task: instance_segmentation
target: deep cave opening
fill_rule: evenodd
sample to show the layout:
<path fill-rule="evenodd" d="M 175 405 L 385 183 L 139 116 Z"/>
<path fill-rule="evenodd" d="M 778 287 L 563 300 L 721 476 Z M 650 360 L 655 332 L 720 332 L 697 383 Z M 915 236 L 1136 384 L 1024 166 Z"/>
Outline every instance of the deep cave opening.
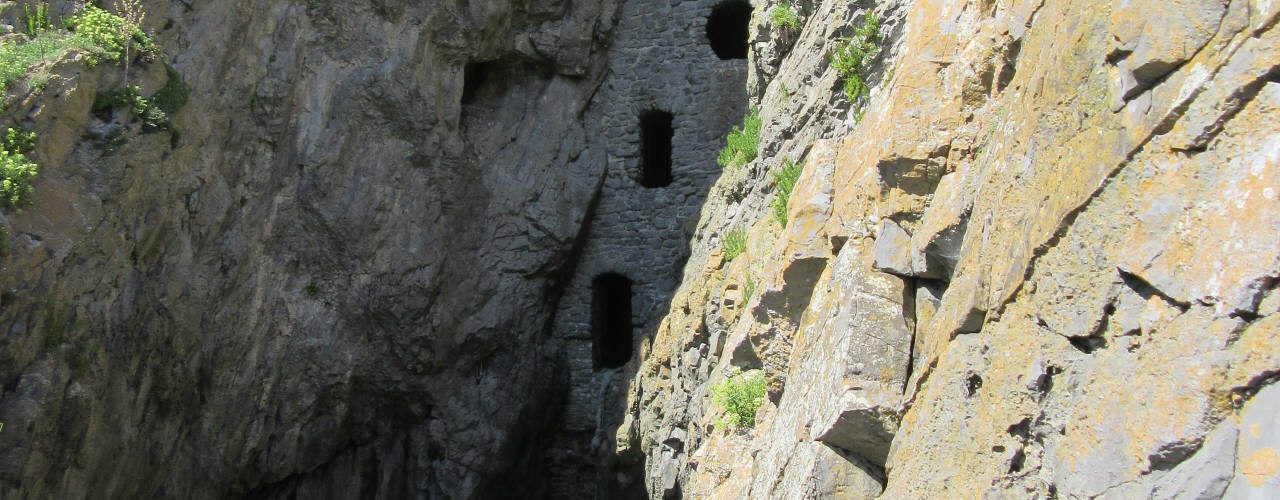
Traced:
<path fill-rule="evenodd" d="M 672 143 L 674 136 L 673 120 L 674 116 L 670 113 L 659 110 L 649 110 L 640 115 L 641 163 L 641 173 L 639 181 L 642 186 L 649 188 L 663 187 L 669 185 L 672 181 Z"/>
<path fill-rule="evenodd" d="M 593 346 L 593 366 L 595 370 L 618 368 L 626 364 L 632 356 L 632 281 L 624 275 L 614 273 L 605 273 L 593 278 L 592 289 L 591 322 Z"/>
<path fill-rule="evenodd" d="M 748 50 L 749 28 L 752 11 L 752 5 L 747 0 L 727 0 L 716 5 L 708 18 L 706 28 L 708 40 L 715 54 L 722 60 L 739 59 L 747 58 Z"/>

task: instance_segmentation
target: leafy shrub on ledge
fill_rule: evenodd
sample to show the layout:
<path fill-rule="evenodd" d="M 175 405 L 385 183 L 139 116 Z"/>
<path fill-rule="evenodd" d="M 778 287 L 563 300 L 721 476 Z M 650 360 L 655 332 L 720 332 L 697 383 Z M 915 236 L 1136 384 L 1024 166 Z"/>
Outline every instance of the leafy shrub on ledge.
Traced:
<path fill-rule="evenodd" d="M 770 204 L 775 218 L 784 229 L 787 225 L 789 200 L 803 168 L 802 164 L 786 159 L 782 169 L 774 173 L 775 185 L 777 196 Z"/>
<path fill-rule="evenodd" d="M 156 48 L 154 41 L 143 32 L 140 27 L 121 16 L 92 5 L 87 5 L 76 15 L 66 20 L 66 26 L 78 36 L 92 43 L 101 49 L 103 57 L 112 62 L 119 62 L 126 53 L 126 48 L 131 44 L 136 43 L 138 48 L 144 53 L 154 52 Z"/>
<path fill-rule="evenodd" d="M 743 253 L 746 249 L 746 233 L 744 229 L 739 228 L 728 232 L 725 236 L 723 242 L 724 258 L 726 262 L 730 262 Z"/>
<path fill-rule="evenodd" d="M 756 158 L 758 153 L 762 123 L 758 110 L 753 110 L 746 115 L 742 126 L 733 128 L 726 138 L 726 145 L 720 152 L 716 162 L 723 168 L 728 169 L 734 169 L 742 167 Z"/>
<path fill-rule="evenodd" d="M 800 26 L 800 20 L 793 6 L 787 2 L 782 2 L 771 9 L 769 15 L 772 25 L 786 31 L 794 32 L 798 30 Z"/>
<path fill-rule="evenodd" d="M 757 371 L 747 374 L 738 373 L 721 384 L 712 386 L 711 391 L 714 398 L 714 402 L 725 410 L 724 421 L 739 427 L 752 427 L 755 423 L 757 410 L 763 404 L 766 390 L 766 382 L 762 372 Z"/>

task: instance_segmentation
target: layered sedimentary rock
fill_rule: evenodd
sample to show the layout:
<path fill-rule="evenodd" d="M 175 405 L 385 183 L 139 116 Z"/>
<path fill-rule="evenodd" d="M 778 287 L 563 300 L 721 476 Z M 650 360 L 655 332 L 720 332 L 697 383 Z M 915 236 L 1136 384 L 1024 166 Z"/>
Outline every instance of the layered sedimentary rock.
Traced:
<path fill-rule="evenodd" d="M 851 4 L 826 0 L 799 5 L 799 30 L 772 24 L 769 1 L 756 6 L 750 91 L 765 120 L 760 159 L 718 181 L 704 209 L 681 286 L 630 387 L 630 414 L 617 433 L 618 449 L 642 452 L 651 497 L 784 498 L 1088 497 L 1206 497 L 1277 494 L 1276 440 L 1264 422 L 1280 360 L 1279 308 L 1280 242 L 1280 127 L 1274 119 L 1280 100 L 1279 9 L 1271 2 L 1232 0 L 1204 2 L 1081 2 L 916 0 Z M 864 75 L 871 88 L 866 108 L 847 101 L 827 54 L 870 13 L 883 20 L 883 35 Z M 724 426 L 708 389 L 736 372 L 763 368 L 770 388 L 753 429 Z M 788 159 L 805 163 L 782 226 L 770 214 L 774 172 Z M 726 262 L 721 241 L 733 228 L 748 228 L 747 252 Z"/>

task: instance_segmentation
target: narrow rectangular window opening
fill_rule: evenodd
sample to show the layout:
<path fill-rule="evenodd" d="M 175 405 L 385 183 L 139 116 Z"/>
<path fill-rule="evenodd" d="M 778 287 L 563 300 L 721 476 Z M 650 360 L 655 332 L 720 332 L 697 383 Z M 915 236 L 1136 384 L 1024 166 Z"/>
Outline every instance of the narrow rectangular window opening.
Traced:
<path fill-rule="evenodd" d="M 633 324 L 632 311 L 632 281 L 625 276 L 614 273 L 605 273 L 594 278 L 592 284 L 591 322 L 593 345 L 593 370 L 619 368 L 631 360 L 633 348 L 632 329 Z"/>
<path fill-rule="evenodd" d="M 673 114 L 658 110 L 650 110 L 641 114 L 640 121 L 641 155 L 641 167 L 640 184 L 645 187 L 653 188 L 668 186 L 672 181 L 672 143 L 674 135 L 673 120 Z"/>

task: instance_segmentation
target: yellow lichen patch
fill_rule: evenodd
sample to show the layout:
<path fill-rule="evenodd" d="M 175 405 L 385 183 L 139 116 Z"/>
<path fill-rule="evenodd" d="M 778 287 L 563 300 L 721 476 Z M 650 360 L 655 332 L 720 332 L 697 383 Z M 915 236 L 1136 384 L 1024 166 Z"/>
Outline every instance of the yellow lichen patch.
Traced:
<path fill-rule="evenodd" d="M 1244 458 L 1241 462 L 1240 470 L 1252 487 L 1260 487 L 1280 472 L 1280 455 L 1275 448 L 1263 448 Z"/>

